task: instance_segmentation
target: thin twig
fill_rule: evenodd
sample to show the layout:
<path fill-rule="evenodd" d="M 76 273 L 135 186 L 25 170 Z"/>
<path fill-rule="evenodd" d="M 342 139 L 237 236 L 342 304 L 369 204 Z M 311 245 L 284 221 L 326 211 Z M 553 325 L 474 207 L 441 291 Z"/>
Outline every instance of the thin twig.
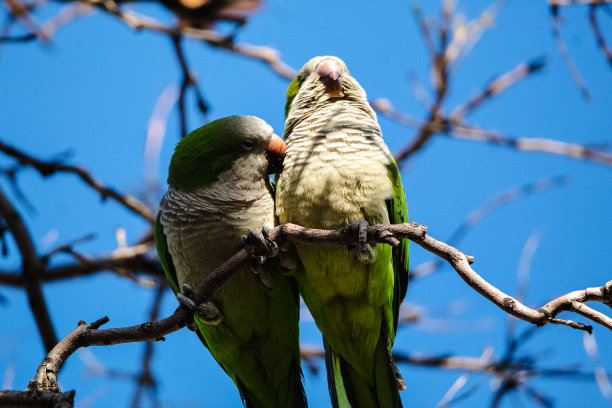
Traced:
<path fill-rule="evenodd" d="M 483 90 L 470 99 L 470 100 L 454 109 L 449 115 L 451 122 L 460 122 L 466 115 L 470 113 L 494 96 L 498 95 L 505 91 L 510 87 L 514 85 L 527 76 L 537 72 L 545 66 L 546 62 L 545 58 L 541 57 L 529 62 L 520 64 L 508 72 L 498 77 L 493 79 L 485 86 Z"/>
<path fill-rule="evenodd" d="M 599 25 L 597 18 L 597 8 L 602 4 L 591 4 L 589 8 L 589 21 L 597 43 L 602 53 L 608 62 L 612 65 L 612 49 L 608 46 L 604 36 Z"/>
<path fill-rule="evenodd" d="M 455 125 L 450 119 L 442 118 L 434 122 L 428 122 L 420 120 L 394 110 L 389 100 L 385 99 L 378 99 L 371 102 L 372 107 L 380 113 L 392 120 L 409 127 L 416 127 L 427 128 L 427 132 L 438 132 L 453 138 L 457 139 L 486 142 L 495 145 L 512 148 L 520 151 L 546 153 L 566 157 L 577 160 L 583 160 L 608 166 L 612 166 L 612 153 L 592 147 L 586 144 L 570 143 L 548 138 L 511 137 L 495 131 L 483 129 L 463 123 Z M 396 161 L 410 156 L 413 152 L 402 151 L 395 155 Z"/>
<path fill-rule="evenodd" d="M 549 23 L 551 32 L 557 48 L 576 86 L 585 100 L 590 101 L 591 99 L 591 95 L 574 63 L 568 50 L 563 41 L 559 28 L 559 22 L 560 18 L 559 14 L 558 7 L 554 5 L 550 7 L 550 12 Z"/>
<path fill-rule="evenodd" d="M 288 79 L 293 79 L 296 73 L 296 71 L 285 63 L 281 58 L 278 50 L 268 47 L 234 42 L 232 38 L 225 37 L 213 30 L 201 29 L 185 26 L 178 25 L 174 27 L 165 25 L 152 18 L 121 8 L 113 0 L 107 0 L 100 2 L 93 0 L 79 0 L 85 3 L 95 6 L 113 15 L 121 20 L 134 30 L 148 30 L 175 37 L 178 33 L 182 36 L 202 40 L 214 47 L 221 48 L 237 54 L 263 62 L 276 73 L 282 77 Z"/>
<path fill-rule="evenodd" d="M 140 253 L 126 253 L 99 258 L 91 258 L 81 257 L 77 263 L 44 268 L 39 278 L 43 282 L 50 282 L 78 277 L 87 276 L 98 272 L 124 270 L 132 271 L 135 273 L 144 273 L 156 277 L 162 277 L 164 274 L 158 261 L 151 259 Z M 17 287 L 24 287 L 24 280 L 20 273 L 14 272 L 4 272 L 0 274 L 0 284 Z"/>
<path fill-rule="evenodd" d="M 0 141 L 0 151 L 18 160 L 20 164 L 34 167 L 44 178 L 59 172 L 65 172 L 77 175 L 80 179 L 99 193 L 102 199 L 111 198 L 134 213 L 141 216 L 152 224 L 155 222 L 155 218 L 151 210 L 139 200 L 134 197 L 127 195 L 122 195 L 112 188 L 104 185 L 98 181 L 85 169 L 81 167 L 72 166 L 56 161 L 43 161 L 21 151 L 5 143 Z"/>
<path fill-rule="evenodd" d="M 181 137 L 186 136 L 188 127 L 185 108 L 185 102 L 186 92 L 188 88 L 193 89 L 196 96 L 198 107 L 204 116 L 207 114 L 208 108 L 198 84 L 197 80 L 193 74 L 190 71 L 181 42 L 183 37 L 179 35 L 171 36 L 174 49 L 182 72 L 183 78 L 181 84 L 179 95 L 179 107 L 180 125 Z"/>

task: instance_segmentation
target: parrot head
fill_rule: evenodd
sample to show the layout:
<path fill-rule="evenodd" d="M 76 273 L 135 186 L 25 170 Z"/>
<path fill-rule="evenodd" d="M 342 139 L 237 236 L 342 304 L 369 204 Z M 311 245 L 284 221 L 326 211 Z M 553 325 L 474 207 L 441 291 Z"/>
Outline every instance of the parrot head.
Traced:
<path fill-rule="evenodd" d="M 285 116 L 287 117 L 292 108 L 299 108 L 305 106 L 312 106 L 313 101 L 330 102 L 337 100 L 359 98 L 365 97 L 363 90 L 359 84 L 350 74 L 345 64 L 340 58 L 333 56 L 319 56 L 311 59 L 304 65 L 290 84 L 286 94 L 287 100 L 285 107 Z"/>
<path fill-rule="evenodd" d="M 242 179 L 255 181 L 281 170 L 286 147 L 284 142 L 265 121 L 253 116 L 242 116 L 238 115 L 223 118 L 209 123 L 195 130 L 186 136 L 177 144 L 169 166 L 168 185 L 187 191 L 192 191 L 198 189 L 205 189 L 217 181 L 222 174 L 229 171 Z"/>

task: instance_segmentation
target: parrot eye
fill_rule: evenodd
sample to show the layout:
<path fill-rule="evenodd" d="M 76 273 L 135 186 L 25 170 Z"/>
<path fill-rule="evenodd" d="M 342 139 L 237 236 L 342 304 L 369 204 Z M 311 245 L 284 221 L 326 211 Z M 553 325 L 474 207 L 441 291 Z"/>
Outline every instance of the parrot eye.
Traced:
<path fill-rule="evenodd" d="M 242 141 L 242 146 L 245 150 L 249 150 L 253 148 L 254 142 L 252 140 L 248 139 L 243 142 Z"/>

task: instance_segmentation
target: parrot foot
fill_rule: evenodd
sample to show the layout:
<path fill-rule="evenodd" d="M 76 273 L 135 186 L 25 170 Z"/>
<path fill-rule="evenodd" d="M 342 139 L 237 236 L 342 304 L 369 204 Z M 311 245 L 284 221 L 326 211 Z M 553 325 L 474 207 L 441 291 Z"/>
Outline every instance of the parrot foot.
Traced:
<path fill-rule="evenodd" d="M 269 236 L 270 228 L 264 225 L 260 230 L 254 230 L 249 228 L 246 236 L 242 236 L 242 240 L 243 244 L 249 244 L 254 246 L 253 255 L 261 265 L 265 262 L 266 258 L 270 258 L 278 256 L 279 252 L 279 247 Z"/>
<path fill-rule="evenodd" d="M 187 284 L 181 284 L 181 292 L 176 294 L 177 299 L 179 303 L 200 317 L 203 321 L 205 323 L 212 326 L 216 326 L 220 324 L 223 319 L 223 315 L 219 309 L 211 300 L 207 299 L 204 302 L 197 304 L 193 301 L 194 293 L 193 289 Z"/>
<path fill-rule="evenodd" d="M 369 227 L 369 223 L 365 220 L 356 221 L 351 224 L 350 229 L 357 232 L 358 238 L 358 243 L 357 247 L 358 259 L 363 263 L 369 264 L 373 262 L 375 258 L 375 253 L 373 247 L 367 244 L 367 232 Z"/>

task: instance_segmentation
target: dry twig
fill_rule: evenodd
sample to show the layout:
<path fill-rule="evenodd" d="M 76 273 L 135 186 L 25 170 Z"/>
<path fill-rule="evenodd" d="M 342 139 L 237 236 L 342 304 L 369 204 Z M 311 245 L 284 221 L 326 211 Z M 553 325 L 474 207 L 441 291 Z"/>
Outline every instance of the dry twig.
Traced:
<path fill-rule="evenodd" d="M 439 118 L 433 122 L 426 122 L 396 111 L 388 99 L 378 99 L 370 102 L 373 108 L 388 118 L 405 126 L 424 129 L 433 133 L 439 132 L 454 138 L 475 141 L 479 141 L 523 151 L 544 153 L 562 156 L 577 160 L 583 160 L 608 166 L 612 166 L 612 153 L 582 144 L 563 142 L 555 139 L 543 138 L 510 137 L 495 131 L 483 129 L 463 123 L 455 124 L 445 117 Z M 397 161 L 406 159 L 418 150 L 404 150 L 395 156 Z M 420 145 L 419 149 L 424 146 Z"/>
<path fill-rule="evenodd" d="M 156 221 L 152 211 L 144 204 L 139 200 L 134 197 L 127 195 L 122 195 L 114 189 L 104 185 L 95 179 L 85 168 L 67 165 L 58 161 L 43 161 L 21 151 L 5 143 L 0 141 L 0 151 L 18 160 L 21 165 L 33 167 L 44 177 L 60 172 L 72 173 L 76 175 L 84 182 L 100 194 L 102 200 L 110 198 L 122 205 L 132 212 L 141 216 L 152 224 Z"/>
<path fill-rule="evenodd" d="M 559 22 L 561 18 L 559 14 L 559 8 L 555 5 L 550 6 L 550 16 L 549 21 L 551 33 L 555 42 L 557 48 L 576 86 L 585 100 L 590 101 L 592 97 L 571 57 L 571 56 L 561 36 L 559 28 Z"/>

